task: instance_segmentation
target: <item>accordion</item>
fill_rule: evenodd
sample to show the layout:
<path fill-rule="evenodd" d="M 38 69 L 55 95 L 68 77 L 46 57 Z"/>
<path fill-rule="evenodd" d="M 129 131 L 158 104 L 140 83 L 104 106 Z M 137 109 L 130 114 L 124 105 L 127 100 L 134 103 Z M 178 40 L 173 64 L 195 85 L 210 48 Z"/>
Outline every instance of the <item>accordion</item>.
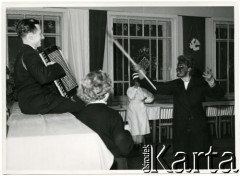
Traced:
<path fill-rule="evenodd" d="M 75 92 L 78 85 L 75 78 L 71 75 L 73 75 L 65 61 L 62 53 L 60 49 L 56 46 L 52 46 L 50 47 L 45 49 L 39 52 L 41 58 L 45 65 L 47 66 L 47 63 L 52 61 L 60 64 L 64 70 L 66 74 L 65 76 L 59 79 L 54 80 L 54 84 L 61 96 L 68 98 L 72 96 Z"/>

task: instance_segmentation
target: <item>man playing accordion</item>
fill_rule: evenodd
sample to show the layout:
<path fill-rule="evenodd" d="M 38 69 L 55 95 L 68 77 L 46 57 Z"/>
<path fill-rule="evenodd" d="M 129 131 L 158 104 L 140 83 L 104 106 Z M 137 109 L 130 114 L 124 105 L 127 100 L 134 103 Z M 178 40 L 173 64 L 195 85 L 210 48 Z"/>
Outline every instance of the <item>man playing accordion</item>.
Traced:
<path fill-rule="evenodd" d="M 51 86 L 54 80 L 65 76 L 65 71 L 59 64 L 54 62 L 50 62 L 45 66 L 37 50 L 37 48 L 41 46 L 41 41 L 44 37 L 41 31 L 40 25 L 38 21 L 34 19 L 22 19 L 18 24 L 16 28 L 17 34 L 22 40 L 23 44 L 17 55 L 16 61 L 14 67 L 14 79 L 16 87 L 17 95 L 18 100 L 21 111 L 26 114 L 35 114 L 58 113 L 62 113 L 67 112 L 76 113 L 82 109 L 85 105 L 84 102 L 78 99 L 78 101 L 72 101 L 71 99 L 64 97 L 59 94 L 52 91 Z"/>

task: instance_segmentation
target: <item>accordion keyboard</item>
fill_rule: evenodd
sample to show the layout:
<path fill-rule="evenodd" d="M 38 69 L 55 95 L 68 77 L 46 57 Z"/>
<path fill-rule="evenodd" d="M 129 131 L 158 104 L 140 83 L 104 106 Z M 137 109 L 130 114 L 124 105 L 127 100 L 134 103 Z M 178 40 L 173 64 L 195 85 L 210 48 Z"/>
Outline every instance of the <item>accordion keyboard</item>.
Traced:
<path fill-rule="evenodd" d="M 57 46 L 52 46 L 54 47 L 47 48 L 43 50 L 44 51 L 40 53 L 40 55 L 46 66 L 47 64 L 47 63 L 52 61 L 60 64 L 64 70 L 66 74 L 67 75 L 63 77 L 54 81 L 54 83 L 58 90 L 60 94 L 64 97 L 70 97 L 73 90 L 77 88 L 78 86 L 78 85 L 75 78 L 74 79 L 73 75 L 65 61 L 62 53 L 61 50 L 58 49 Z"/>

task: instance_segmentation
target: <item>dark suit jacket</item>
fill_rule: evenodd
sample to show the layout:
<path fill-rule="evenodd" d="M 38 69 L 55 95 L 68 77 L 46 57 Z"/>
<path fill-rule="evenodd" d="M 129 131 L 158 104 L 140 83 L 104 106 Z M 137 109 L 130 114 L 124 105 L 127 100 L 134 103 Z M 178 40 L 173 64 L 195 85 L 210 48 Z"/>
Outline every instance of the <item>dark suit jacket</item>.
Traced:
<path fill-rule="evenodd" d="M 43 114 L 47 113 L 48 111 L 52 109 L 65 100 L 66 99 L 57 94 L 53 93 L 50 88 L 50 84 L 56 79 L 61 77 L 65 75 L 63 68 L 57 63 L 46 67 L 43 63 L 40 57 L 38 52 L 28 45 L 24 44 L 20 50 L 17 56 L 14 68 L 14 79 L 20 108 L 23 113 L 30 114 L 34 114 L 38 113 Z"/>
<path fill-rule="evenodd" d="M 77 116 L 78 119 L 88 126 L 98 134 L 101 138 L 105 144 L 115 157 L 117 157 L 126 156 L 131 150 L 133 146 L 133 142 L 132 137 L 129 131 L 125 130 L 124 129 L 124 124 L 122 118 L 118 112 L 110 108 L 106 105 L 102 103 L 98 103 L 94 104 L 88 104 Z"/>
<path fill-rule="evenodd" d="M 202 106 L 202 102 L 205 101 L 205 97 L 220 98 L 224 96 L 224 91 L 217 83 L 212 89 L 205 80 L 201 78 L 191 77 L 187 90 L 185 90 L 184 83 L 181 79 L 176 79 L 168 82 L 162 83 L 155 83 L 157 89 L 156 91 L 152 89 L 145 79 L 140 82 L 141 86 L 147 88 L 151 91 L 158 94 L 164 94 L 173 95 L 174 110 L 173 113 L 173 142 L 174 152 L 183 151 L 192 153 L 194 151 L 208 151 L 210 143 L 210 132 L 206 117 Z"/>

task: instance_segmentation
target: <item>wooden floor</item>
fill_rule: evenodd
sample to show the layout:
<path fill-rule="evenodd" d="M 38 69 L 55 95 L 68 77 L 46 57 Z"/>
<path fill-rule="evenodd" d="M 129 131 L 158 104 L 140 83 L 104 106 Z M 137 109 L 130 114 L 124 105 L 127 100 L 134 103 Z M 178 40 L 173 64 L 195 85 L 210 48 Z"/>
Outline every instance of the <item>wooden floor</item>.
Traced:
<path fill-rule="evenodd" d="M 218 154 L 219 156 L 214 158 L 212 167 L 213 169 L 217 169 L 219 165 L 220 162 L 227 159 L 227 158 L 224 159 L 221 157 L 223 153 L 224 152 L 228 151 L 233 153 L 234 155 L 235 153 L 235 138 L 228 134 L 221 136 L 221 139 L 218 139 L 214 136 L 212 136 L 212 149 L 214 152 L 218 152 Z M 137 148 L 135 147 L 128 157 L 127 159 L 128 163 L 128 169 L 131 170 L 137 170 L 141 169 L 142 171 L 144 161 L 144 157 L 142 153 L 143 153 L 143 148 L 141 147 Z M 171 139 L 167 139 L 163 137 L 162 142 L 162 143 L 158 145 L 162 146 L 163 144 L 166 146 L 170 146 L 170 147 L 164 157 L 164 158 L 168 164 L 172 165 L 171 164 L 174 160 L 172 156 L 172 141 Z M 152 143 L 152 135 L 150 134 L 145 137 L 146 141 L 146 144 L 157 145 Z M 161 165 L 157 163 L 157 167 L 158 169 L 162 169 Z M 227 168 L 231 166 L 226 166 Z M 161 146 L 160 149 L 162 148 Z"/>

